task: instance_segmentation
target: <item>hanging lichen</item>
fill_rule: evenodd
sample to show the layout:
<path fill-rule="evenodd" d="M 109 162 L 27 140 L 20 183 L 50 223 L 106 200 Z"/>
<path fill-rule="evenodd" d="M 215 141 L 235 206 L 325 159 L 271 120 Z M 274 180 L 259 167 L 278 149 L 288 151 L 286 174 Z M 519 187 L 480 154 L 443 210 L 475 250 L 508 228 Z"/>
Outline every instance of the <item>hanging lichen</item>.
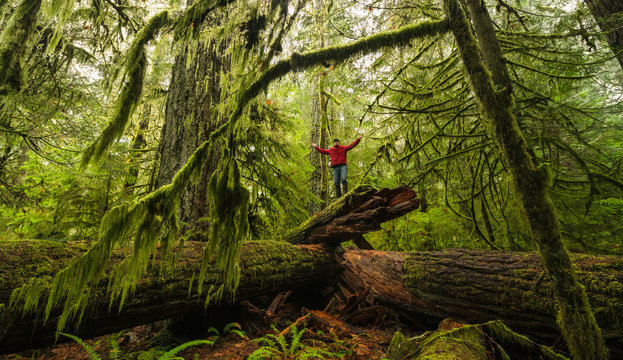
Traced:
<path fill-rule="evenodd" d="M 241 183 L 239 167 L 236 160 L 227 149 L 223 157 L 225 163 L 221 171 L 213 173 L 208 186 L 208 196 L 211 214 L 210 234 L 208 244 L 204 250 L 201 272 L 199 278 L 199 290 L 201 294 L 203 280 L 205 279 L 210 259 L 214 258 L 217 267 L 225 273 L 225 289 L 233 293 L 237 287 L 240 277 L 240 269 L 238 265 L 238 260 L 242 244 L 248 237 L 249 229 L 248 212 L 250 193 Z"/>
<path fill-rule="evenodd" d="M 142 93 L 144 76 L 147 64 L 145 52 L 145 45 L 156 35 L 157 31 L 168 23 L 169 19 L 168 12 L 164 11 L 152 18 L 149 22 L 137 35 L 130 48 L 126 57 L 125 74 L 127 78 L 117 102 L 114 112 L 113 118 L 97 139 L 90 147 L 85 150 L 82 160 L 82 165 L 85 166 L 90 162 L 97 161 L 103 156 L 111 144 L 122 136 L 129 119 L 133 113 L 140 99 Z"/>
<path fill-rule="evenodd" d="M 0 32 L 0 94 L 6 93 L 12 90 L 17 91 L 21 86 L 21 72 L 20 57 L 27 45 L 31 33 L 35 27 L 38 13 L 41 6 L 41 0 L 23 0 L 17 7 L 15 11 L 12 15 L 5 29 Z"/>

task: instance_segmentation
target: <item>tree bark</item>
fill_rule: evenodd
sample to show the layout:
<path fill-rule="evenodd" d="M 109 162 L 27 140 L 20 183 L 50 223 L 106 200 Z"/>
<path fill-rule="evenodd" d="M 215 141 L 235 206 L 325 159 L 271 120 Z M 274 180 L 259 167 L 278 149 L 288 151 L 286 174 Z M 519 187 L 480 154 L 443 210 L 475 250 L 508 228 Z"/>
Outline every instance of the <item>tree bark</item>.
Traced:
<path fill-rule="evenodd" d="M 473 26 L 478 36 L 478 43 L 473 35 L 469 21 L 457 0 L 444 0 L 446 12 L 473 89 L 481 105 L 483 114 L 490 123 L 492 135 L 507 164 L 513 185 L 525 211 L 531 227 L 533 237 L 539 248 L 542 259 L 552 284 L 559 311 L 558 317 L 561 330 L 573 357 L 579 359 L 607 359 L 608 355 L 602 335 L 589 305 L 586 293 L 579 283 L 568 253 L 562 244 L 560 230 L 554 205 L 549 195 L 547 165 L 537 167 L 531 148 L 523 136 L 514 113 L 514 102 L 511 85 L 489 14 L 483 2 L 479 0 L 467 0 Z"/>
<path fill-rule="evenodd" d="M 284 236 L 285 241 L 295 244 L 317 244 L 322 243 L 330 245 L 334 245 L 357 238 L 363 234 L 373 231 L 380 230 L 380 224 L 384 222 L 404 215 L 418 208 L 419 202 L 414 191 L 406 186 L 399 187 L 395 189 L 385 189 L 377 190 L 367 186 L 361 186 L 334 202 L 318 214 Z"/>
<path fill-rule="evenodd" d="M 445 251 L 406 253 L 354 250 L 345 251 L 339 266 L 344 270 L 338 277 L 338 283 L 350 293 L 361 293 L 368 290 L 367 303 L 376 304 L 380 303 L 395 309 L 408 320 L 424 329 L 434 329 L 440 320 L 450 317 L 474 324 L 500 319 L 513 330 L 525 334 L 548 345 L 555 344 L 560 335 L 556 323 L 557 304 L 554 300 L 552 284 L 544 269 L 538 254 L 533 252 L 524 253 L 495 251 L 450 249 Z M 581 284 L 586 288 L 598 322 L 602 329 L 612 355 L 623 359 L 623 257 L 575 255 L 573 259 Z"/>
<path fill-rule="evenodd" d="M 216 107 L 221 97 L 220 74 L 229 70 L 228 58 L 223 56 L 224 44 L 218 45 L 203 41 L 198 41 L 192 45 L 187 45 L 176 58 L 173 67 L 167 102 L 159 152 L 161 161 L 156 182 L 156 188 L 170 183 L 174 176 L 181 168 L 199 145 L 206 141 L 211 133 L 226 121 L 226 118 L 219 115 Z M 195 235 L 192 239 L 205 239 L 203 235 L 208 230 L 208 221 L 202 221 L 210 215 L 206 197 L 208 181 L 218 166 L 221 154 L 219 145 L 210 149 L 209 160 L 205 163 L 197 181 L 188 187 L 181 199 L 178 216 L 183 225 L 182 231 L 192 231 Z"/>
<path fill-rule="evenodd" d="M 619 0 L 584 0 L 585 3 L 590 10 L 600 28 L 604 33 L 605 38 L 616 57 L 621 67 L 623 68 L 623 2 Z"/>
<path fill-rule="evenodd" d="M 158 260 L 151 265 L 148 274 L 139 286 L 131 299 L 126 300 L 120 312 L 115 301 L 111 305 L 111 300 L 106 294 L 107 279 L 102 279 L 99 286 L 92 290 L 92 304 L 87 308 L 80 327 L 64 330 L 84 339 L 110 333 L 135 326 L 202 310 L 205 306 L 206 290 L 201 295 L 197 293 L 197 284 L 192 284 L 200 272 L 203 242 L 186 242 L 181 258 L 163 275 Z M 55 340 L 56 324 L 55 317 L 59 315 L 60 309 L 55 309 L 46 324 L 40 316 L 27 315 L 23 317 L 20 311 L 7 308 L 12 290 L 26 283 L 29 278 L 50 279 L 74 257 L 87 250 L 86 243 L 62 243 L 37 240 L 33 241 L 7 241 L 0 243 L 0 354 L 35 348 L 53 344 Z M 318 246 L 305 246 L 299 247 L 280 242 L 248 242 L 242 249 L 240 266 L 242 270 L 240 284 L 235 297 L 236 302 L 247 300 L 256 301 L 263 296 L 273 296 L 288 289 L 311 298 L 318 297 L 321 290 L 331 284 L 335 278 L 334 254 Z M 203 285 L 204 289 L 222 284 L 221 277 L 217 272 L 208 270 L 208 277 Z M 113 264 L 125 258 L 122 251 L 117 251 L 113 257 Z M 219 309 L 219 304 L 209 304 L 205 311 Z M 225 297 L 221 303 L 229 303 L 232 299 Z"/>

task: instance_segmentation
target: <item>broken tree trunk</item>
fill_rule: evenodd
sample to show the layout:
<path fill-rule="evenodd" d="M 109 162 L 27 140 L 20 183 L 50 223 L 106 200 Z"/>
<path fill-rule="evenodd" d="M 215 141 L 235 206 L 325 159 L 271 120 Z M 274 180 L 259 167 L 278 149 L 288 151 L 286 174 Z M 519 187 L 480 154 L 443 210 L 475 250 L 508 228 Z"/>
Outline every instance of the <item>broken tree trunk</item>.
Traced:
<path fill-rule="evenodd" d="M 411 188 L 404 186 L 393 189 L 386 189 L 377 190 L 368 186 L 360 186 L 338 199 L 318 214 L 284 236 L 285 241 L 295 244 L 316 244 L 323 243 L 329 245 L 335 245 L 349 240 L 358 238 L 363 234 L 381 229 L 380 224 L 404 215 L 418 208 L 419 204 L 416 194 Z"/>
<path fill-rule="evenodd" d="M 132 298 L 127 299 L 120 312 L 115 302 L 110 306 L 110 299 L 106 294 L 107 279 L 102 279 L 100 285 L 92 290 L 91 298 L 93 302 L 86 310 L 79 328 L 64 330 L 83 338 L 88 338 L 113 332 L 139 325 L 202 310 L 205 304 L 205 292 L 201 295 L 197 294 L 196 283 L 191 286 L 192 279 L 196 279 L 200 269 L 203 243 L 186 242 L 182 256 L 164 276 L 157 261 L 151 265 L 147 276 L 139 285 Z M 57 318 L 60 309 L 55 309 L 45 325 L 40 316 L 28 315 L 22 317 L 21 309 L 8 309 L 9 298 L 13 290 L 25 284 L 29 278 L 50 279 L 74 257 L 87 250 L 85 243 L 65 243 L 36 241 L 0 241 L 0 353 L 9 353 L 54 344 Z M 295 290 L 317 296 L 320 291 L 335 279 L 334 254 L 318 246 L 307 246 L 299 247 L 280 242 L 263 241 L 246 243 L 240 256 L 241 278 L 235 301 L 255 300 L 264 295 L 274 295 L 287 290 Z M 202 288 L 207 289 L 213 285 L 217 287 L 222 283 L 220 275 L 213 276 L 209 275 Z M 113 264 L 123 259 L 123 253 L 119 251 L 113 255 Z M 209 304 L 209 307 L 218 307 L 218 304 Z M 231 299 L 223 299 L 224 304 Z"/>
<path fill-rule="evenodd" d="M 373 251 L 351 250 L 344 252 L 340 265 L 344 271 L 337 277 L 342 291 L 357 293 L 368 291 L 367 301 L 373 304 L 381 303 L 397 310 L 406 318 L 423 328 L 431 329 L 443 318 L 452 317 L 471 323 L 478 323 L 499 319 L 503 320 L 511 329 L 526 334 L 546 344 L 553 344 L 559 339 L 560 333 L 556 325 L 556 308 L 550 282 L 544 272 L 538 254 L 494 251 L 452 249 L 439 252 L 402 253 Z M 574 255 L 573 259 L 581 281 L 588 294 L 590 303 L 612 354 L 623 358 L 623 257 Z"/>

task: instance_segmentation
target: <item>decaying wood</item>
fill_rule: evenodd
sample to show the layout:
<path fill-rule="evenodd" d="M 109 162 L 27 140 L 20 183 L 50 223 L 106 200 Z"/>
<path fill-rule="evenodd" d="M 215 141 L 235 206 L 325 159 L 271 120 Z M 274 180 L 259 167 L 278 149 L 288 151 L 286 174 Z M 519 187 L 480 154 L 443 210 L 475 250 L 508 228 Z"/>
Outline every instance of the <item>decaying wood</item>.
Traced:
<path fill-rule="evenodd" d="M 363 330 L 338 319 L 335 317 L 323 311 L 317 310 L 308 310 L 312 324 L 315 328 L 324 330 L 325 332 L 334 331 L 338 333 L 345 334 L 359 334 L 363 332 Z"/>
<path fill-rule="evenodd" d="M 511 329 L 528 335 L 546 344 L 553 344 L 559 336 L 555 314 L 555 305 L 549 280 L 544 275 L 538 254 L 492 251 L 451 249 L 439 252 L 402 253 L 355 250 L 346 251 L 340 264 L 344 271 L 338 276 L 339 283 L 353 293 L 361 292 L 370 287 L 368 302 L 385 305 L 399 310 L 423 327 L 430 328 L 442 318 L 452 317 L 464 320 L 469 323 L 479 323 L 501 318 Z M 580 277 L 581 283 L 586 287 L 591 305 L 612 354 L 623 358 L 623 257 L 574 255 L 573 259 Z"/>
<path fill-rule="evenodd" d="M 205 302 L 205 295 L 199 296 L 196 291 L 196 284 L 189 290 L 191 279 L 196 279 L 200 269 L 203 243 L 186 242 L 181 258 L 165 276 L 161 276 L 158 261 L 152 264 L 145 279 L 139 285 L 133 297 L 127 300 L 120 313 L 115 305 L 109 308 L 110 301 L 105 292 L 108 279 L 103 279 L 100 286 L 93 291 L 92 304 L 86 311 L 78 331 L 72 328 L 65 330 L 82 338 L 87 338 L 110 333 L 138 325 L 203 310 Z M 0 244 L 0 353 L 9 353 L 31 348 L 40 347 L 54 343 L 58 310 L 53 311 L 49 321 L 44 324 L 40 316 L 27 315 L 23 318 L 18 310 L 10 310 L 7 306 L 12 290 L 22 285 L 32 276 L 42 279 L 49 279 L 69 262 L 72 257 L 86 250 L 86 245 L 39 241 L 5 241 Z M 255 300 L 262 296 L 272 296 L 288 290 L 315 296 L 335 279 L 334 255 L 320 246 L 294 246 L 284 242 L 249 242 L 243 247 L 241 255 L 241 278 L 235 301 Z M 220 285 L 218 277 L 209 277 L 204 284 L 204 289 Z M 123 255 L 120 251 L 115 253 L 113 263 L 122 259 Z M 208 306 L 207 310 L 218 308 L 217 304 Z M 229 300 L 223 299 L 224 306 Z"/>
<path fill-rule="evenodd" d="M 292 291 L 289 291 L 278 294 L 271 303 L 264 314 L 264 318 L 267 320 L 273 319 L 277 310 L 287 299 L 290 295 L 291 295 Z"/>
<path fill-rule="evenodd" d="M 312 218 L 283 237 L 285 241 L 295 244 L 317 244 L 322 243 L 330 245 L 336 245 L 342 242 L 357 238 L 368 232 L 380 230 L 380 224 L 404 215 L 418 208 L 419 202 L 414 191 L 406 186 L 402 186 L 394 189 L 383 189 L 379 190 L 366 186 L 360 186 L 339 199 Z"/>

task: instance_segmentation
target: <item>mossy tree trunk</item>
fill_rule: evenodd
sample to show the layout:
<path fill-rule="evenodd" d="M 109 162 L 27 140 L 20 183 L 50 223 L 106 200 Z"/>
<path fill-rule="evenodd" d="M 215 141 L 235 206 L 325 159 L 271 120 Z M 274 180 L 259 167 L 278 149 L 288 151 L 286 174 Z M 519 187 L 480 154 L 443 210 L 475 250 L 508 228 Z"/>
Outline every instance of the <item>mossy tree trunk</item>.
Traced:
<path fill-rule="evenodd" d="M 590 10 L 600 28 L 604 33 L 605 38 L 622 68 L 623 68 L 623 1 L 619 0 L 584 0 L 584 2 Z"/>
<path fill-rule="evenodd" d="M 501 320 L 515 331 L 525 334 L 546 345 L 557 344 L 563 348 L 556 322 L 557 303 L 554 299 L 554 290 L 542 264 L 539 254 L 534 252 L 510 252 L 487 250 L 448 249 L 443 251 L 406 253 L 356 250 L 349 250 L 342 254 L 339 263 L 342 270 L 338 276 L 338 283 L 345 287 L 347 293 L 358 294 L 368 291 L 367 303 L 390 307 L 405 321 L 424 329 L 434 329 L 442 319 L 450 317 L 473 324 L 496 320 Z M 578 269 L 580 282 L 589 291 L 589 300 L 594 309 L 598 323 L 602 328 L 613 358 L 623 358 L 623 262 L 623 258 L 611 256 L 574 255 L 573 262 Z"/>
<path fill-rule="evenodd" d="M 311 141 L 318 144 L 321 148 L 326 149 L 328 146 L 327 135 L 327 111 L 328 97 L 324 91 L 326 73 L 322 71 L 318 71 L 318 73 L 313 75 L 311 93 Z M 329 197 L 328 184 L 328 171 L 327 158 L 312 148 L 310 151 L 310 161 L 314 169 L 311 175 L 310 181 L 311 191 L 315 196 L 321 199 L 321 203 L 311 203 L 309 207 L 310 217 L 322 210 L 327 206 Z M 315 15 L 315 26 L 318 37 L 317 42 L 318 47 L 322 48 L 326 47 L 325 24 L 323 2 L 319 0 L 314 1 Z"/>
<path fill-rule="evenodd" d="M 226 117 L 219 116 L 216 107 L 221 98 L 220 76 L 221 72 L 227 72 L 229 67 L 228 59 L 222 55 L 223 47 L 204 41 L 196 41 L 184 47 L 175 59 L 165 112 L 165 121 L 163 126 L 159 151 L 160 157 L 160 165 L 156 183 L 156 189 L 170 183 L 174 176 L 182 167 L 198 146 L 205 142 L 210 134 L 226 121 Z M 209 207 L 206 199 L 207 185 L 212 174 L 217 168 L 221 154 L 219 146 L 211 146 L 209 160 L 204 163 L 198 180 L 188 186 L 180 202 L 178 213 L 179 219 L 182 223 L 182 231 L 193 234 L 192 239 L 204 239 L 208 228 Z"/>
<path fill-rule="evenodd" d="M 521 132 L 513 112 L 514 104 L 511 82 L 506 70 L 488 11 L 480 0 L 467 0 L 474 28 L 478 37 L 476 41 L 464 11 L 456 0 L 444 0 L 446 12 L 450 21 L 450 26 L 456 40 L 474 91 L 480 103 L 484 117 L 489 120 L 492 134 L 506 162 L 517 194 L 522 203 L 531 227 L 533 236 L 539 248 L 544 266 L 551 281 L 558 308 L 558 323 L 572 355 L 575 359 L 606 359 L 608 356 L 604 341 L 589 304 L 585 290 L 578 282 L 576 273 L 568 254 L 562 243 L 556 212 L 548 191 L 548 181 L 547 166 L 538 166 L 529 146 Z"/>
<path fill-rule="evenodd" d="M 170 267 L 161 268 L 159 258 L 150 264 L 146 275 L 130 298 L 126 300 L 122 310 L 118 310 L 117 301 L 112 301 L 106 292 L 109 277 L 104 276 L 96 287 L 90 290 L 92 302 L 86 309 L 79 329 L 69 328 L 64 331 L 86 338 L 107 334 L 127 328 L 189 313 L 217 311 L 221 307 L 232 303 L 227 294 L 218 304 L 206 303 L 206 289 L 223 285 L 223 275 L 213 265 L 209 266 L 203 293 L 198 295 L 196 280 L 201 269 L 203 243 L 188 241 L 183 248 L 180 259 Z M 5 241 L 0 244 L 0 354 L 8 353 L 50 345 L 55 342 L 56 320 L 63 306 L 53 310 L 49 320 L 45 324 L 40 314 L 23 316 L 19 310 L 8 309 L 9 298 L 13 290 L 25 284 L 29 278 L 36 278 L 44 287 L 53 275 L 89 248 L 86 243 L 63 243 L 40 240 L 25 241 Z M 332 284 L 335 276 L 334 254 L 329 250 L 315 246 L 296 246 L 281 242 L 261 241 L 246 243 L 242 249 L 240 258 L 241 278 L 235 299 L 236 303 L 247 300 L 259 305 L 264 296 L 268 302 L 281 292 L 290 290 L 309 299 L 319 298 L 323 289 Z M 114 252 L 110 268 L 124 259 L 124 253 L 121 249 Z"/>
<path fill-rule="evenodd" d="M 360 240 L 362 235 L 369 232 L 380 230 L 380 224 L 389 220 L 397 218 L 419 208 L 419 202 L 414 191 L 406 186 L 402 186 L 394 189 L 386 189 L 377 190 L 368 186 L 360 186 L 335 201 L 316 215 L 288 233 L 284 235 L 283 240 L 295 244 L 319 244 L 336 245 L 349 240 L 358 239 L 357 243 L 368 246 L 367 242 Z"/>

